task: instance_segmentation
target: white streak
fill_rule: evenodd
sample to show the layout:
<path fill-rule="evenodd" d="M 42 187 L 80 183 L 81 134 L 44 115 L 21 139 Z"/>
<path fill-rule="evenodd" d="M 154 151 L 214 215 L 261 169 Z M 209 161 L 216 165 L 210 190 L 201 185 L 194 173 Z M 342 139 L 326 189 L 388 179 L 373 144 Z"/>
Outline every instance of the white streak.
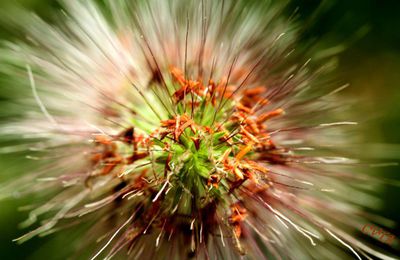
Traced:
<path fill-rule="evenodd" d="M 342 244 L 348 248 L 356 255 L 359 260 L 363 260 L 362 259 L 352 247 L 343 241 L 329 230 L 327 228 L 323 229 L 327 232 L 338 241 Z"/>
<path fill-rule="evenodd" d="M 223 247 L 225 247 L 225 242 L 224 241 L 223 234 L 220 224 L 219 226 L 220 236 Z"/>
<path fill-rule="evenodd" d="M 319 239 L 319 237 L 317 235 L 313 234 L 310 232 L 301 227 L 298 226 L 294 223 L 288 218 L 278 211 L 273 208 L 267 203 L 263 201 L 264 204 L 273 212 L 274 212 L 276 217 L 278 216 L 282 218 L 289 223 L 299 232 L 304 236 L 309 239 L 312 245 L 315 246 L 317 245 L 315 243 L 311 236 L 315 237 L 315 238 Z"/>
<path fill-rule="evenodd" d="M 91 260 L 92 260 L 98 257 L 112 241 L 115 237 L 120 231 L 123 228 L 131 221 L 134 216 L 133 214 L 123 225 L 119 228 L 118 229 L 112 236 L 106 244 L 98 251 L 96 255 L 91 258 Z"/>
<path fill-rule="evenodd" d="M 195 219 L 194 218 L 191 222 L 190 226 L 190 230 L 193 230 L 194 226 Z"/>
<path fill-rule="evenodd" d="M 337 93 L 345 89 L 351 85 L 348 83 L 346 84 L 345 84 L 342 86 L 334 90 L 325 96 L 329 96 Z"/>
<path fill-rule="evenodd" d="M 317 127 L 325 127 L 334 126 L 349 125 L 356 125 L 359 123 L 355 122 L 347 121 L 342 121 L 344 122 L 339 122 L 329 123 L 321 124 Z"/>
<path fill-rule="evenodd" d="M 34 79 L 30 66 L 27 63 L 26 67 L 28 74 L 33 95 L 35 99 L 41 110 L 48 120 L 55 125 L 57 125 L 57 123 L 54 119 L 48 112 L 46 108 L 38 95 Z"/>
<path fill-rule="evenodd" d="M 165 188 L 168 183 L 168 181 L 165 181 L 164 185 L 162 187 L 159 192 L 158 192 L 156 196 L 152 201 L 153 202 L 157 201 L 157 200 Z"/>

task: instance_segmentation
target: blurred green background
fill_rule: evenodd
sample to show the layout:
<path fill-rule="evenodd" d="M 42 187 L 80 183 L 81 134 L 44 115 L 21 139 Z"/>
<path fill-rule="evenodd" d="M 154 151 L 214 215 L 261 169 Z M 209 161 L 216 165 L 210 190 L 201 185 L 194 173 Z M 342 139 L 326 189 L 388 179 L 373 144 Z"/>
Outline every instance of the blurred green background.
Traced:
<path fill-rule="evenodd" d="M 400 162 L 400 8 L 400 1 L 396 0 L 292 0 L 289 9 L 294 10 L 298 7 L 298 19 L 302 29 L 301 42 L 317 42 L 322 47 L 333 46 L 327 51 L 336 54 L 338 63 L 337 76 L 344 83 L 349 82 L 352 86 L 344 90 L 344 94 L 359 99 L 359 104 L 354 107 L 361 118 L 362 123 L 367 125 L 369 139 L 371 144 L 366 145 L 366 154 L 371 157 L 379 158 L 387 162 Z M 65 259 L 65 256 L 53 250 L 69 243 L 71 233 L 65 232 L 62 236 L 33 239 L 20 246 L 10 241 L 26 231 L 18 229 L 18 224 L 26 218 L 26 214 L 18 213 L 17 207 L 27 204 L 27 199 L 21 200 L 0 202 L 0 259 L 43 259 L 44 255 L 34 254 L 44 243 L 50 259 Z M 385 202 L 384 208 L 377 214 L 393 219 L 396 223 L 400 223 L 400 188 L 388 185 L 380 195 Z M 0 9 L 5 10 L 18 3 L 29 9 L 33 10 L 43 16 L 51 16 L 52 10 L 57 7 L 53 0 L 0 0 Z M 379 173 L 387 178 L 400 180 L 399 166 L 378 168 Z M 0 38 L 8 39 L 9 35 L 5 24 L 0 24 Z M 11 166 L 0 159 L 0 168 L 3 172 L 12 170 Z M 398 226 L 390 232 L 400 238 L 400 230 Z M 0 177 L 1 182 L 5 177 Z"/>

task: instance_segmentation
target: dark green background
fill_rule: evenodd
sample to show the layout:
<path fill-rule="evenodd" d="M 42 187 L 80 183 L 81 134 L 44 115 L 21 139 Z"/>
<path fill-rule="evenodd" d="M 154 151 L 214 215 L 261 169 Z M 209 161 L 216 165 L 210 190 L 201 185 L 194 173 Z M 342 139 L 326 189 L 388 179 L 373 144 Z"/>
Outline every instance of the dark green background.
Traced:
<path fill-rule="evenodd" d="M 317 42 L 320 47 L 344 45 L 344 49 L 336 54 L 338 63 L 337 76 L 341 82 L 349 82 L 352 86 L 345 90 L 344 94 L 359 99 L 359 104 L 355 108 L 368 130 L 368 136 L 372 143 L 389 143 L 390 145 L 381 146 L 377 145 L 366 145 L 367 154 L 371 157 L 391 162 L 400 162 L 400 1 L 394 0 L 330 0 L 326 1 L 310 0 L 295 0 L 291 2 L 291 11 L 299 6 L 298 19 L 302 29 L 301 41 L 305 43 Z M 42 259 L 46 256 L 35 253 L 43 244 L 47 247 L 45 251 L 53 259 L 61 259 L 66 258 L 58 250 L 69 243 L 73 238 L 73 234 L 69 232 L 52 239 L 48 238 L 33 239 L 19 246 L 10 241 L 26 231 L 17 229 L 18 224 L 25 219 L 26 215 L 18 213 L 16 207 L 26 204 L 27 200 L 0 202 L 0 259 Z M 392 219 L 400 224 L 400 189 L 394 186 L 387 186 L 380 195 L 386 202 L 384 208 L 378 214 Z M 52 11 L 56 6 L 52 0 L 26 0 L 12 1 L 0 0 L 0 9 L 5 10 L 19 1 L 27 8 L 34 10 L 44 16 L 51 17 Z M 400 166 L 378 168 L 381 175 L 390 178 L 400 180 L 399 174 Z M 6 39 L 10 37 L 6 24 L 0 24 L 0 37 Z M 400 238 L 400 231 L 397 225 L 397 229 L 389 230 Z M 0 166 L 3 172 L 7 170 L 6 164 L 2 164 L 0 159 Z"/>

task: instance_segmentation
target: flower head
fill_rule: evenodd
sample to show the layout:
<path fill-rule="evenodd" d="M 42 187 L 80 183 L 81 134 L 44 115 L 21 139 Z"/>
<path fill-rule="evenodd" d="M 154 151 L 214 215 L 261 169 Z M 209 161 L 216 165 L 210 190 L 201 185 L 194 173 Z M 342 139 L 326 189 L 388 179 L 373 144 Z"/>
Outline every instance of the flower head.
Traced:
<path fill-rule="evenodd" d="M 319 75 L 308 68 L 308 62 L 297 65 L 292 58 L 295 29 L 276 5 L 241 1 L 106 1 L 104 9 L 91 1 L 65 2 L 64 23 L 55 27 L 31 16 L 26 30 L 28 41 L 10 45 L 13 51 L 8 62 L 22 66 L 28 75 L 31 100 L 27 101 L 25 118 L 3 127 L 1 131 L 11 138 L 25 138 L 18 148 L 31 151 L 29 157 L 37 162 L 34 169 L 5 189 L 5 193 L 16 189 L 19 194 L 34 192 L 53 196 L 31 212 L 26 225 L 32 224 L 43 214 L 45 218 L 40 226 L 17 240 L 21 241 L 68 226 L 90 224 L 83 244 L 95 249 L 92 258 L 127 253 L 132 256 L 185 258 L 193 256 L 215 259 L 238 258 L 242 255 L 255 258 L 272 256 L 276 258 L 328 257 L 348 250 L 359 258 L 363 254 L 381 254 L 353 238 L 350 231 L 356 220 L 363 220 L 361 210 L 343 195 L 353 189 L 348 182 L 358 179 L 338 165 L 353 162 L 337 155 L 338 142 L 347 140 L 338 126 L 355 123 L 335 121 L 335 111 L 340 107 L 330 93 L 320 94 L 314 86 Z M 344 248 L 332 253 L 330 247 Z"/>

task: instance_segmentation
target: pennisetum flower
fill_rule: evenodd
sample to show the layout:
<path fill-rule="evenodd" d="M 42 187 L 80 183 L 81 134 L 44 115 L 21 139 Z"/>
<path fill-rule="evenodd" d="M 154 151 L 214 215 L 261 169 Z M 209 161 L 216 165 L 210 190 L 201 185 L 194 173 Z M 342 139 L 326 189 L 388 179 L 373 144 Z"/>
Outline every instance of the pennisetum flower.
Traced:
<path fill-rule="evenodd" d="M 282 6 L 263 1 L 216 1 L 152 0 L 146 1 L 111 0 L 100 3 L 93 1 L 64 1 L 58 23 L 51 25 L 34 16 L 24 16 L 22 22 L 11 23 L 26 39 L 3 47 L 2 70 L 11 77 L 20 95 L 13 99 L 13 107 L 22 115 L 2 126 L 1 133 L 6 140 L 0 152 L 24 154 L 33 161 L 21 177 L 2 188 L 2 196 L 35 194 L 36 199 L 24 226 L 37 225 L 34 229 L 16 240 L 21 242 L 62 229 L 79 225 L 84 231 L 83 237 L 65 243 L 96 258 L 126 257 L 152 259 L 186 259 L 190 257 L 212 259 L 304 259 L 308 258 L 321 259 L 373 256 L 383 258 L 387 257 L 354 236 L 354 229 L 368 218 L 361 208 L 367 204 L 365 192 L 356 185 L 367 180 L 351 171 L 353 160 L 341 157 L 340 148 L 350 139 L 349 128 L 340 126 L 356 123 L 339 121 L 345 102 L 334 97 L 336 92 L 323 87 L 331 85 L 320 78 L 321 70 L 310 68 L 309 62 L 296 62 L 295 38 L 297 31 L 291 20 L 284 15 Z"/>

